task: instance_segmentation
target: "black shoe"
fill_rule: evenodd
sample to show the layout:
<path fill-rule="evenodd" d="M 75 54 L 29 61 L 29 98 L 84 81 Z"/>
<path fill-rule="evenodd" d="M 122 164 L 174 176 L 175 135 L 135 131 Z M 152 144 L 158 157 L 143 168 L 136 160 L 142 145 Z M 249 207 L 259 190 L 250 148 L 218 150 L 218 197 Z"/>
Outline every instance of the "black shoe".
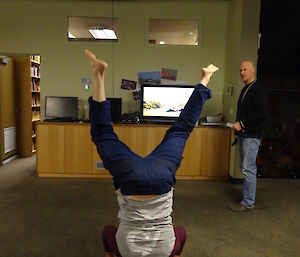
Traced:
<path fill-rule="evenodd" d="M 255 207 L 249 207 L 251 206 L 244 205 L 240 203 L 236 204 L 231 204 L 229 205 L 229 209 L 234 212 L 242 212 L 251 210 Z"/>

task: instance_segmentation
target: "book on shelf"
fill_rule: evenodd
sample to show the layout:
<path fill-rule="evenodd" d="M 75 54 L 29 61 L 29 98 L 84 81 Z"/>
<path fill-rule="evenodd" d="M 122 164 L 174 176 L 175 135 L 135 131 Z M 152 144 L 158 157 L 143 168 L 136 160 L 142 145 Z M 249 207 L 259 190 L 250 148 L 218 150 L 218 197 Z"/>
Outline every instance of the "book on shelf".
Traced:
<path fill-rule="evenodd" d="M 40 56 L 38 55 L 33 55 L 35 56 L 30 56 L 30 60 L 34 62 L 40 63 Z"/>
<path fill-rule="evenodd" d="M 32 79 L 32 91 L 33 91 L 37 92 L 35 91 L 39 92 L 40 90 L 39 91 L 40 87 L 39 81 L 35 80 L 37 79 Z"/>
<path fill-rule="evenodd" d="M 32 97 L 32 106 L 39 106 L 40 104 L 40 97 L 35 95 Z"/>
<path fill-rule="evenodd" d="M 40 112 L 39 111 L 33 110 L 32 113 L 32 121 L 40 120 Z"/>
<path fill-rule="evenodd" d="M 31 76 L 34 77 L 39 77 L 40 73 L 40 71 L 39 67 L 32 66 L 30 67 L 31 71 Z"/>

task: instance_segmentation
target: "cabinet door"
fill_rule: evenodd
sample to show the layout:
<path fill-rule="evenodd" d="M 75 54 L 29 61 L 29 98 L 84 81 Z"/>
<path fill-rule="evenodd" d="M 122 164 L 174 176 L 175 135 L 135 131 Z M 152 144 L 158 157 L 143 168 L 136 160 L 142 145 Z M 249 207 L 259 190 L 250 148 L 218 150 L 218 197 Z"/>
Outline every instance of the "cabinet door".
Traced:
<path fill-rule="evenodd" d="M 183 155 L 183 159 L 180 167 L 176 175 L 180 177 L 181 176 L 200 176 L 200 172 L 201 150 L 201 129 L 195 129 L 192 133 L 187 141 Z M 166 132 L 169 127 L 168 126 L 164 127 L 149 127 L 148 132 L 148 153 L 152 152 L 161 142 Z"/>
<path fill-rule="evenodd" d="M 118 136 L 119 140 L 126 144 L 132 151 L 141 156 L 144 157 L 147 155 L 147 151 L 148 139 L 147 132 L 148 134 L 148 129 L 147 127 L 131 126 L 117 126 L 117 125 L 113 127 L 115 132 Z"/>
<path fill-rule="evenodd" d="M 101 159 L 97 151 L 97 149 L 94 143 L 92 143 L 92 172 L 93 174 L 97 174 L 106 177 L 112 177 L 108 171 L 109 170 L 104 169 L 102 160 Z"/>
<path fill-rule="evenodd" d="M 92 143 L 90 133 L 90 126 L 74 125 L 65 125 L 65 149 L 64 153 L 65 157 L 64 167 L 65 173 L 86 174 L 92 174 Z"/>
<path fill-rule="evenodd" d="M 229 166 L 230 130 L 223 128 L 202 128 L 202 144 L 201 156 L 202 154 L 201 163 L 201 176 L 212 177 L 228 177 Z"/>
<path fill-rule="evenodd" d="M 148 129 L 148 142 L 147 151 L 149 155 L 159 144 L 160 144 L 164 137 L 166 132 L 169 127 L 151 127 L 151 125 Z"/>
<path fill-rule="evenodd" d="M 42 125 L 38 124 L 37 127 L 37 173 L 64 173 L 64 126 L 60 125 Z"/>
<path fill-rule="evenodd" d="M 180 167 L 178 171 L 177 172 L 177 176 L 190 176 L 192 177 L 197 176 L 201 176 L 200 172 L 201 166 L 201 142 L 202 130 L 199 128 L 195 128 L 191 134 L 189 138 L 186 143 L 185 149 L 183 155 L 183 159 Z"/>

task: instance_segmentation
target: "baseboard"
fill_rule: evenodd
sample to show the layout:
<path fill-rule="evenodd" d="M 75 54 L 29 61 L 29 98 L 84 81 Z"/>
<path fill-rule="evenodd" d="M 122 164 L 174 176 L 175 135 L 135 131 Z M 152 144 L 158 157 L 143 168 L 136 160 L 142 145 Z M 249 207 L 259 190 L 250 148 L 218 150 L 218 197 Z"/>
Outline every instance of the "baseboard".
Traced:
<path fill-rule="evenodd" d="M 233 184 L 242 184 L 244 180 L 243 178 L 233 178 L 230 174 L 229 176 L 229 181 Z"/>
<path fill-rule="evenodd" d="M 18 155 L 16 154 L 12 156 L 8 158 L 7 157 L 4 161 L 3 159 L 3 165 L 7 164 L 9 162 L 18 158 Z"/>

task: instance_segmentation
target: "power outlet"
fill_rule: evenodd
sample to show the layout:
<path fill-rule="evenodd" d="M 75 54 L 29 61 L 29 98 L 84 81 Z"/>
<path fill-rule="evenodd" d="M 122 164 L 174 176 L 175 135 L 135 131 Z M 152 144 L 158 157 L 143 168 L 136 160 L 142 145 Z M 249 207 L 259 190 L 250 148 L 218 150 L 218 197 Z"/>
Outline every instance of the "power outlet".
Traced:
<path fill-rule="evenodd" d="M 227 96 L 232 96 L 233 94 L 233 87 L 234 89 L 233 85 L 229 85 L 227 88 L 226 93 Z"/>

